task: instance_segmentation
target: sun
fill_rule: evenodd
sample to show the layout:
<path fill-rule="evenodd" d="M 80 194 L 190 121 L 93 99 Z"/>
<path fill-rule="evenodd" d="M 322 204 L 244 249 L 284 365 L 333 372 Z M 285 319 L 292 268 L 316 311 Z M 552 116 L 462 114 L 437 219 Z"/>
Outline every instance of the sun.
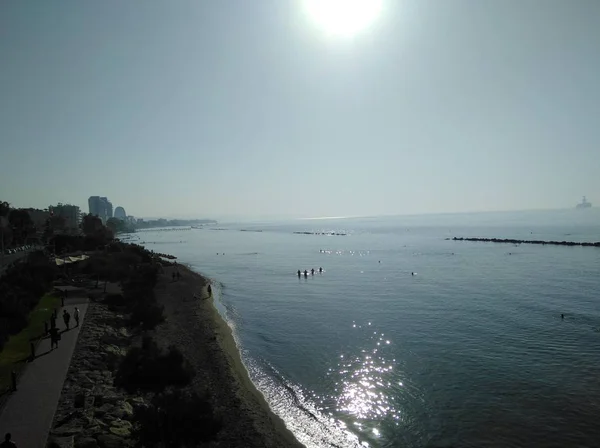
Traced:
<path fill-rule="evenodd" d="M 383 0 L 304 0 L 304 6 L 311 20 L 325 32 L 336 36 L 351 37 L 364 30 L 375 21 L 380 14 L 383 6 Z"/>

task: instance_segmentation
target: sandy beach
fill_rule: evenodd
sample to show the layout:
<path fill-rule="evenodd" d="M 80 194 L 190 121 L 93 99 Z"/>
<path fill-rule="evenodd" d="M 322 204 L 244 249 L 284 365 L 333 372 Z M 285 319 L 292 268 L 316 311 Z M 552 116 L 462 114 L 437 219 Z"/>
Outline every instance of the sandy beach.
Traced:
<path fill-rule="evenodd" d="M 173 344 L 181 351 L 196 371 L 194 386 L 199 392 L 207 390 L 212 396 L 216 412 L 223 416 L 223 428 L 213 446 L 221 447 L 268 447 L 279 448 L 304 446 L 295 439 L 282 420 L 271 411 L 263 396 L 249 379 L 248 373 L 242 362 L 230 328 L 218 312 L 207 292 L 208 281 L 200 275 L 181 265 L 164 268 L 156 288 L 157 300 L 165 306 L 166 322 L 156 329 L 156 339 L 165 345 Z M 178 269 L 182 277 L 177 281 L 172 281 L 172 272 Z"/>

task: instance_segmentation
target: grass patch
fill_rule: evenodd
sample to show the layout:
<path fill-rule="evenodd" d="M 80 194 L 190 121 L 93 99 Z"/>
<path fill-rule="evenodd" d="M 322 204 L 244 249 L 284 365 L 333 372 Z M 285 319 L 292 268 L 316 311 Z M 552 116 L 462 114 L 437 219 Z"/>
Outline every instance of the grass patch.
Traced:
<path fill-rule="evenodd" d="M 11 336 L 0 353 L 0 393 L 10 387 L 11 377 L 11 371 L 22 366 L 15 366 L 15 364 L 20 363 L 30 355 L 30 342 L 44 334 L 44 322 L 49 322 L 53 309 L 61 307 L 61 299 L 51 294 L 47 294 L 42 297 L 37 305 L 30 313 L 28 317 L 28 324 L 22 331 L 15 335 Z"/>

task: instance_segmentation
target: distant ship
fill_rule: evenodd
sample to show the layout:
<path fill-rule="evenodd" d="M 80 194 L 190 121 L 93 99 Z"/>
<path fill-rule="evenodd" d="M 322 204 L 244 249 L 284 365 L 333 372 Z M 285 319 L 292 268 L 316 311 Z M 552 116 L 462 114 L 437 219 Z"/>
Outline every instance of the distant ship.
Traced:
<path fill-rule="evenodd" d="M 585 196 L 583 196 L 582 202 L 576 205 L 576 208 L 579 209 L 584 209 L 589 208 L 593 205 L 591 203 L 587 201 Z"/>

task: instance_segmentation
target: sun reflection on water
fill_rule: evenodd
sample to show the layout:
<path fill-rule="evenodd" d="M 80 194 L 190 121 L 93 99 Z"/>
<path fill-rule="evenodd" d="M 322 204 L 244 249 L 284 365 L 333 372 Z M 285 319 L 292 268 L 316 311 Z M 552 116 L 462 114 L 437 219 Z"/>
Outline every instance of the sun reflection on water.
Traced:
<path fill-rule="evenodd" d="M 335 378 L 335 390 L 337 394 L 335 398 L 337 411 L 347 414 L 355 419 L 355 426 L 362 430 L 362 424 L 370 422 L 375 423 L 384 420 L 400 421 L 400 410 L 395 407 L 392 401 L 391 392 L 392 383 L 403 386 L 394 376 L 395 359 L 388 359 L 385 354 L 386 348 L 392 344 L 391 340 L 382 333 L 372 331 L 371 322 L 367 322 L 366 325 L 352 324 L 359 331 L 368 329 L 367 338 L 368 343 L 366 348 L 362 349 L 359 354 L 341 354 L 335 367 L 329 369 L 328 376 Z M 380 432 L 378 428 L 371 428 L 371 434 L 376 438 L 380 437 Z"/>

